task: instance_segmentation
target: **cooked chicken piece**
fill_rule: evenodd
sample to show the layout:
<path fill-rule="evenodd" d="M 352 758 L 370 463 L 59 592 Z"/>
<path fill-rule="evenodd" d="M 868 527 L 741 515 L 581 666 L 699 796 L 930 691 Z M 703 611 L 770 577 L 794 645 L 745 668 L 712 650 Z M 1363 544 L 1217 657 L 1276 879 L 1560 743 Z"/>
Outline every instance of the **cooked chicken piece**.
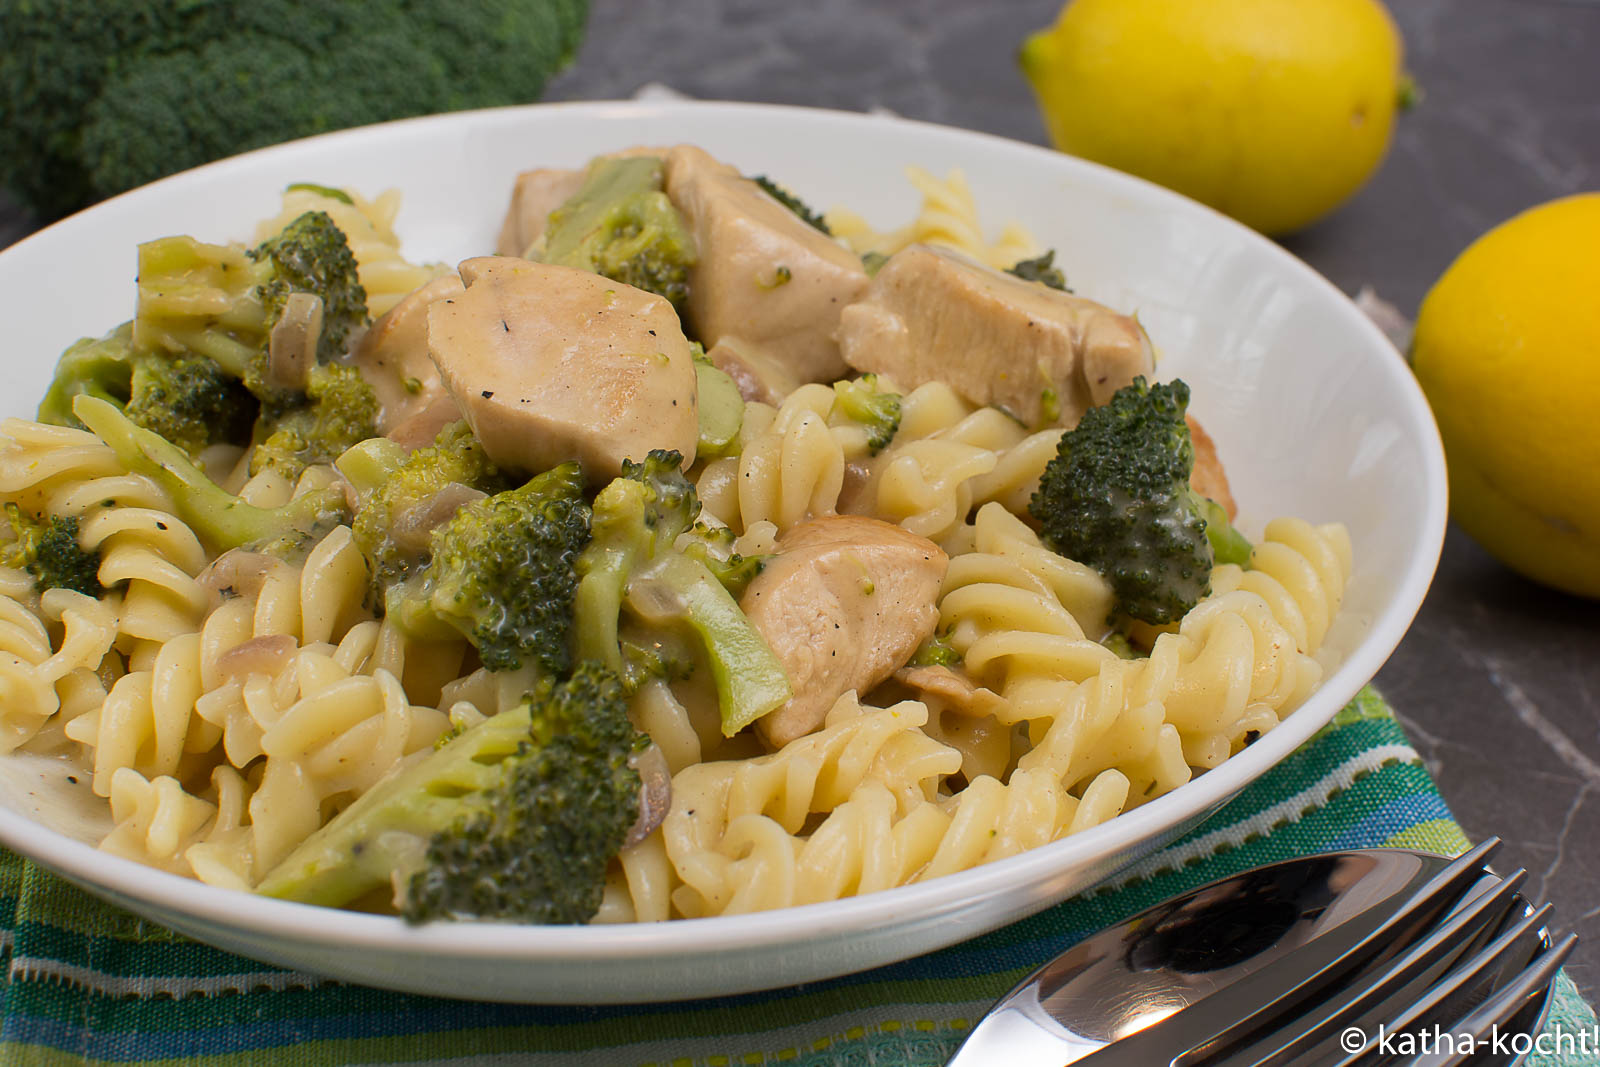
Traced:
<path fill-rule="evenodd" d="M 380 432 L 386 434 L 421 413 L 450 402 L 428 350 L 428 308 L 437 300 L 461 295 L 465 290 L 460 278 L 452 274 L 441 276 L 411 292 L 372 325 L 357 346 L 352 358 L 359 372 L 374 391 L 381 407 L 377 423 Z M 440 426 L 457 419 L 459 414 L 444 418 Z"/>
<path fill-rule="evenodd" d="M 783 664 L 794 694 L 790 700 L 755 723 L 767 744 L 777 747 L 817 729 L 838 697 L 848 691 L 864 692 L 893 674 L 934 631 L 938 620 L 936 599 L 949 559 L 934 543 L 881 520 L 854 516 L 828 516 L 798 524 L 778 539 L 777 552 L 746 590 L 740 606 Z"/>
<path fill-rule="evenodd" d="M 799 382 L 828 382 L 844 375 L 846 369 L 833 336 L 842 309 L 861 295 L 869 280 L 857 256 L 800 219 L 735 170 L 693 146 L 678 145 L 666 153 L 666 192 L 695 234 L 699 258 L 689 275 L 688 319 L 699 340 L 711 347 L 730 337 L 782 367 Z"/>
<path fill-rule="evenodd" d="M 745 401 L 761 401 L 777 407 L 787 395 L 801 384 L 787 368 L 736 338 L 727 337 L 707 351 L 707 357 L 714 365 L 732 378 Z"/>
<path fill-rule="evenodd" d="M 548 215 L 576 192 L 583 182 L 584 172 L 582 168 L 571 170 L 542 168 L 521 172 L 515 181 L 508 210 L 502 225 L 496 245 L 496 253 L 502 256 L 523 257 L 545 232 Z"/>
<path fill-rule="evenodd" d="M 1237 510 L 1222 463 L 1213 440 L 1192 415 L 1186 415 L 1194 448 L 1194 465 L 1191 473 L 1190 484 L 1194 491 L 1222 505 L 1230 520 L 1236 518 Z"/>
<path fill-rule="evenodd" d="M 433 445 L 441 431 L 447 426 L 462 419 L 463 415 L 453 398 L 441 385 L 437 395 L 428 406 L 410 415 L 400 422 L 390 427 L 384 436 L 402 447 L 408 452 Z"/>
<path fill-rule="evenodd" d="M 696 377 L 688 344 L 670 304 L 662 298 L 585 271 L 505 257 L 483 257 L 462 262 L 460 270 L 467 287 L 463 295 L 434 303 L 429 311 L 429 348 L 443 381 L 492 461 L 520 472 L 542 471 L 569 459 L 580 459 L 591 482 L 605 481 L 619 474 L 623 458 L 642 460 L 651 448 L 676 449 L 691 463 L 697 444 Z"/>
<path fill-rule="evenodd" d="M 924 694 L 939 698 L 946 707 L 964 716 L 977 717 L 994 714 L 1005 707 L 1005 700 L 990 689 L 974 685 L 966 676 L 944 666 L 932 665 L 916 667 L 902 667 L 893 674 L 897 681 Z"/>
<path fill-rule="evenodd" d="M 1094 302 L 999 272 L 946 249 L 914 244 L 893 255 L 878 272 L 864 298 L 843 310 L 837 335 L 845 361 L 856 370 L 883 373 L 906 390 L 939 379 L 975 404 L 1000 406 L 1029 426 L 1075 425 L 1087 407 L 1107 402 L 1116 390 L 1154 369 L 1150 342 L 1136 320 Z"/>

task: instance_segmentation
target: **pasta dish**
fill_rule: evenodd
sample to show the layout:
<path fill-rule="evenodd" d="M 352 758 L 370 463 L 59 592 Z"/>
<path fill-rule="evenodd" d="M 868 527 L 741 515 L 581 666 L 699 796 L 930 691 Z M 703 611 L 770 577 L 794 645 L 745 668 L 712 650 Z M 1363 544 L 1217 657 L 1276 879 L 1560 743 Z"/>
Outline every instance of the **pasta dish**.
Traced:
<path fill-rule="evenodd" d="M 642 922 L 740 913 L 836 899 L 959 872 L 1093 827 L 1178 788 L 1273 730 L 1321 681 L 1317 656 L 1351 572 L 1345 528 L 1279 517 L 1251 536 L 1239 529 L 1224 467 L 1179 381 L 1158 382 L 1153 345 L 1136 318 L 1082 297 L 1019 225 L 987 241 L 965 182 L 911 170 L 923 207 L 905 228 L 883 232 L 843 209 L 819 216 L 782 186 L 681 146 L 625 149 L 575 170 L 534 169 L 517 176 L 496 248 L 452 266 L 410 263 L 393 228 L 399 196 L 295 183 L 247 244 L 176 235 L 141 244 L 133 320 L 65 351 L 35 419 L 0 423 L 0 751 L 45 761 L 99 810 L 101 849 L 213 885 L 423 921 Z"/>

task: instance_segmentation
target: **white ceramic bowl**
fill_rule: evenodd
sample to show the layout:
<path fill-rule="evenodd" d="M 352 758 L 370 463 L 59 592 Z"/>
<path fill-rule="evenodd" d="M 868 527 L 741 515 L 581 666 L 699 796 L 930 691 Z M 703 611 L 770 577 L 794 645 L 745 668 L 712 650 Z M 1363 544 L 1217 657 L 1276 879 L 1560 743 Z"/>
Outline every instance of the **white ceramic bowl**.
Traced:
<path fill-rule="evenodd" d="M 0 840 L 95 893 L 204 941 L 266 961 L 367 984 L 456 997 L 573 1003 L 649 1001 L 748 991 L 834 976 L 928 952 L 1019 919 L 1083 889 L 1189 829 L 1308 738 L 1378 670 L 1414 617 L 1436 565 L 1447 515 L 1442 452 L 1429 411 L 1405 364 L 1375 328 L 1330 284 L 1282 249 L 1209 209 L 1142 181 L 1053 152 L 970 132 L 856 114 L 737 104 L 586 103 L 495 110 L 418 119 L 319 137 L 216 163 L 139 189 L 59 223 L 0 254 L 0 320 L 6 323 L 0 414 L 30 415 L 60 352 L 78 336 L 97 335 L 132 315 L 136 243 L 170 233 L 249 240 L 255 221 L 274 214 L 284 185 L 307 180 L 377 192 L 392 186 L 405 192 L 399 227 L 410 259 L 452 261 L 491 250 L 515 172 L 535 165 L 573 165 L 618 146 L 692 141 L 750 173 L 773 174 L 815 206 L 850 205 L 884 228 L 904 222 L 917 205 L 902 168 L 964 169 L 990 226 L 1015 217 L 1051 248 L 1077 291 L 1139 315 L 1161 352 L 1159 375 L 1184 377 L 1226 463 L 1247 533 L 1279 513 L 1348 524 L 1357 568 L 1334 644 L 1343 662 L 1283 725 L 1214 771 L 1107 824 L 1002 862 L 890 892 L 764 914 L 622 927 L 408 926 L 399 920 L 269 900 L 209 887 L 95 851 L 64 814 L 34 798 L 37 779 L 24 763 L 0 759 Z"/>

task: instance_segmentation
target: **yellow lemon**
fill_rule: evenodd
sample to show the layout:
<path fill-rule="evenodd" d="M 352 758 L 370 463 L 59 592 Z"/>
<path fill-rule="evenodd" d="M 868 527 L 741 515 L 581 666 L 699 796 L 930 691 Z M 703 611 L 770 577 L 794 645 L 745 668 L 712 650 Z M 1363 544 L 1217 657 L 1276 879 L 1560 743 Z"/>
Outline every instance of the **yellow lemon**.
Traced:
<path fill-rule="evenodd" d="M 1360 188 L 1381 162 L 1390 140 L 1401 81 L 1401 40 L 1389 13 L 1374 0 L 1069 0 L 1054 26 L 1027 38 L 1020 53 L 1021 67 L 1037 96 L 1051 138 L 1059 149 L 1153 180 L 1201 201 L 1269 234 L 1292 232 L 1327 214 Z"/>
<path fill-rule="evenodd" d="M 1453 518 L 1485 548 L 1519 572 L 1539 582 L 1590 597 L 1600 597 L 1600 315 L 1600 192 L 1560 199 L 1529 210 L 1485 234 L 1463 252 L 1428 293 L 1421 307 L 1413 347 L 1413 367 L 1434 411 L 1446 449 Z"/>

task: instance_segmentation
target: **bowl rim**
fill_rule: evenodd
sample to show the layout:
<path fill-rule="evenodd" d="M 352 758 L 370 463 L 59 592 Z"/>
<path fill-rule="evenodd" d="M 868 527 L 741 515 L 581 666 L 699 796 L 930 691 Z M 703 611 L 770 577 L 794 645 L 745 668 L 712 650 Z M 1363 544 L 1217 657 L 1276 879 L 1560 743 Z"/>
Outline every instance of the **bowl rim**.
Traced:
<path fill-rule="evenodd" d="M 1383 352 L 1381 388 L 1399 391 L 1407 421 L 1418 431 L 1425 495 L 1420 502 L 1419 538 L 1414 542 L 1390 601 L 1355 647 L 1303 705 L 1249 748 L 1170 793 L 1095 827 L 1002 860 L 943 877 L 862 896 L 749 914 L 662 922 L 563 927 L 485 922 L 408 925 L 401 919 L 276 900 L 208 885 L 99 850 L 49 828 L 20 812 L 0 805 L 0 844 L 99 892 L 261 936 L 391 953 L 444 953 L 463 960 L 521 959 L 528 962 L 682 956 L 730 945 L 753 948 L 778 946 L 892 923 L 908 914 L 934 916 L 1113 856 L 1215 809 L 1285 758 L 1331 719 L 1377 671 L 1403 637 L 1421 605 L 1438 563 L 1446 529 L 1447 496 L 1443 447 L 1426 399 L 1387 338 L 1334 284 L 1281 246 L 1210 208 L 1139 178 L 1053 150 L 984 132 L 894 116 L 789 105 L 695 100 L 614 100 L 541 103 L 422 116 L 317 135 L 219 160 L 126 192 L 52 224 L 0 251 L 0 264 L 35 255 L 52 243 L 128 208 L 149 192 L 252 169 L 268 158 L 315 151 L 319 146 L 462 125 L 537 122 L 539 114 L 573 113 L 599 121 L 614 116 L 672 121 L 686 116 L 853 126 L 892 123 L 916 128 L 928 136 L 977 146 L 988 154 L 1025 156 L 1035 164 L 1167 210 L 1206 213 L 1267 253 L 1276 265 L 1330 298 L 1358 335 Z M 1030 908 L 1036 911 L 1062 898 L 1059 894 Z"/>

